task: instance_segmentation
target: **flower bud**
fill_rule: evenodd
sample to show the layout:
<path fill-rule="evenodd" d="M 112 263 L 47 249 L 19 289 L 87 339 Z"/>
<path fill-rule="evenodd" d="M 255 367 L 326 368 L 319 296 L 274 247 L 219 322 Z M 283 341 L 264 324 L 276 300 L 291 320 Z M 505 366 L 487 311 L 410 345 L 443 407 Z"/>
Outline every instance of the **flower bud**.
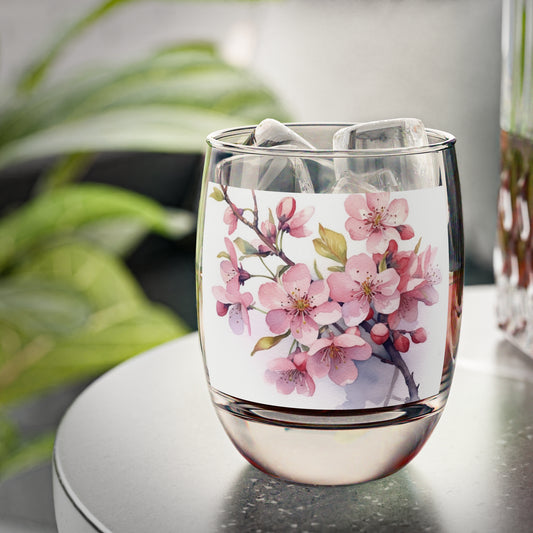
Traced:
<path fill-rule="evenodd" d="M 370 331 L 370 335 L 372 339 L 376 344 L 380 345 L 387 341 L 389 337 L 389 333 L 390 333 L 388 328 L 385 324 L 380 322 L 375 324 Z"/>
<path fill-rule="evenodd" d="M 409 350 L 410 342 L 408 338 L 404 335 L 400 334 L 396 334 L 394 336 L 395 338 L 394 342 L 394 346 L 398 351 L 399 352 L 404 353 L 408 351 Z"/>
<path fill-rule="evenodd" d="M 408 225 L 400 225 L 396 227 L 398 231 L 402 240 L 408 240 L 414 237 L 414 231 L 412 227 Z"/>
<path fill-rule="evenodd" d="M 294 214 L 296 207 L 296 202 L 294 198 L 290 197 L 284 197 L 278 204 L 276 208 L 276 215 L 281 225 L 291 219 Z"/>
<path fill-rule="evenodd" d="M 266 238 L 272 243 L 275 243 L 277 234 L 276 227 L 272 222 L 268 221 L 263 221 L 261 224 L 261 231 Z"/>
<path fill-rule="evenodd" d="M 361 335 L 359 328 L 357 326 L 353 326 L 346 329 L 345 333 L 348 334 L 358 336 L 360 337 Z"/>
<path fill-rule="evenodd" d="M 419 328 L 411 332 L 411 338 L 414 343 L 422 343 L 426 341 L 427 339 L 427 334 L 426 330 L 422 327 Z"/>

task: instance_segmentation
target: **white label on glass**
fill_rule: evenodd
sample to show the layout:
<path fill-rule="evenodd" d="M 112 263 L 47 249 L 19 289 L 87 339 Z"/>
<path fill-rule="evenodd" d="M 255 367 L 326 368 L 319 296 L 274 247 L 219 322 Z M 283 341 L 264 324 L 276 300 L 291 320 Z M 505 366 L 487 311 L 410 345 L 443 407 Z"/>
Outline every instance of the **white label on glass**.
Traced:
<path fill-rule="evenodd" d="M 314 409 L 360 409 L 397 405 L 426 398 L 439 393 L 445 351 L 448 302 L 448 211 L 445 187 L 391 193 L 321 194 L 286 193 L 226 187 L 209 183 L 202 251 L 202 322 L 203 346 L 211 385 L 219 391 L 244 400 L 278 406 Z"/>

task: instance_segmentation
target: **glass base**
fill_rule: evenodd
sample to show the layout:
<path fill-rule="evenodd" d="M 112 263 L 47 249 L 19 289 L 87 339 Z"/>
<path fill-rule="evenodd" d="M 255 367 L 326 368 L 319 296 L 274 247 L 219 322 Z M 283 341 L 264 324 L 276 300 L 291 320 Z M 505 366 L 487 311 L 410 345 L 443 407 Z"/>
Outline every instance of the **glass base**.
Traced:
<path fill-rule="evenodd" d="M 410 462 L 420 450 L 432 432 L 440 417 L 447 397 L 447 391 L 424 401 L 391 408 L 371 409 L 351 411 L 312 411 L 297 409 L 286 409 L 249 403 L 212 390 L 212 399 L 221 423 L 237 449 L 253 466 L 274 477 L 297 483 L 319 485 L 344 485 L 360 483 L 390 475 Z"/>

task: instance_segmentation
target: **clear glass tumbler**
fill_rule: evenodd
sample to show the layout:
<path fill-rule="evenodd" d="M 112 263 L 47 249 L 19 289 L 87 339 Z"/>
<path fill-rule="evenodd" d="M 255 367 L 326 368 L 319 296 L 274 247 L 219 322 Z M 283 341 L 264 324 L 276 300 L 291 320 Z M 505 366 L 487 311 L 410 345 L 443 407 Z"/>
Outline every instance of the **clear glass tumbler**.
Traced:
<path fill-rule="evenodd" d="M 386 476 L 407 464 L 423 446 L 441 416 L 452 380 L 461 319 L 463 276 L 463 243 L 461 201 L 453 135 L 427 128 L 429 146 L 412 148 L 332 150 L 333 134 L 348 124 L 294 124 L 291 129 L 309 142 L 311 147 L 287 145 L 253 146 L 253 127 L 221 131 L 209 135 L 199 212 L 197 252 L 197 295 L 200 338 L 211 397 L 221 423 L 234 445 L 251 464 L 273 476 L 299 483 L 333 485 L 358 483 Z"/>

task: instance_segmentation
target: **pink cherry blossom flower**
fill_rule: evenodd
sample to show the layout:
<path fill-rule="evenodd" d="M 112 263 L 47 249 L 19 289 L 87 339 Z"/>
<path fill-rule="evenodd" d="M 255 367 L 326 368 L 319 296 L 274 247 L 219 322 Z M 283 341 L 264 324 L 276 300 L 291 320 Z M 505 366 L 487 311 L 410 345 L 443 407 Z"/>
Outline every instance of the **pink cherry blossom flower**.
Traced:
<path fill-rule="evenodd" d="M 245 281 L 251 277 L 250 274 L 239 265 L 236 252 L 232 241 L 226 237 L 224 240 L 230 259 L 222 261 L 220 265 L 220 271 L 223 281 L 227 284 L 232 280 L 236 278 L 239 282 L 239 284 L 243 285 Z"/>
<path fill-rule="evenodd" d="M 240 335 L 244 332 L 246 326 L 249 336 L 251 333 L 251 329 L 248 310 L 253 303 L 253 297 L 250 292 L 240 293 L 240 288 L 238 278 L 233 278 L 225 287 L 219 286 L 212 287 L 213 294 L 217 301 L 216 306 L 217 314 L 224 317 L 227 313 L 230 327 L 233 333 Z"/>
<path fill-rule="evenodd" d="M 400 304 L 397 310 L 389 315 L 389 323 L 391 327 L 395 329 L 399 327 L 400 320 L 403 319 L 407 322 L 412 323 L 416 322 L 418 318 L 418 312 L 419 302 L 423 302 L 426 305 L 431 306 L 438 302 L 439 296 L 433 285 L 439 284 L 442 278 L 440 270 L 434 265 L 434 261 L 437 250 L 429 246 L 426 250 L 417 256 L 413 253 L 416 260 L 410 260 L 408 274 L 400 273 L 402 280 L 399 286 L 400 292 Z"/>
<path fill-rule="evenodd" d="M 398 327 L 401 319 L 411 322 L 415 321 L 418 316 L 418 304 L 419 300 L 416 296 L 415 290 L 425 283 L 424 279 L 418 278 L 416 274 L 418 266 L 418 258 L 414 251 L 406 251 L 398 252 L 398 247 L 396 242 L 392 241 L 389 245 L 386 260 L 387 266 L 396 270 L 400 277 L 400 281 L 398 285 L 398 290 L 400 294 L 400 302 L 397 310 L 389 314 L 388 320 L 389 324 L 393 329 Z"/>
<path fill-rule="evenodd" d="M 277 391 L 283 394 L 291 394 L 296 388 L 296 392 L 305 396 L 312 396 L 315 391 L 315 385 L 314 381 L 307 370 L 308 352 L 303 352 L 298 348 L 286 358 L 276 358 L 269 363 L 268 369 L 265 373 L 266 380 L 271 383 L 276 383 Z"/>
<path fill-rule="evenodd" d="M 371 356 L 372 350 L 369 344 L 359 336 L 345 333 L 337 336 L 332 335 L 318 339 L 311 346 L 309 350 L 309 359 L 307 365 L 309 371 L 311 375 L 317 378 L 323 377 L 327 374 L 332 381 L 338 385 L 343 386 L 354 382 L 358 375 L 358 369 L 352 360 L 366 360 Z"/>
<path fill-rule="evenodd" d="M 418 268 L 416 273 L 417 277 L 423 278 L 426 282 L 426 284 L 420 287 L 418 291 L 419 299 L 427 305 L 432 305 L 438 302 L 439 296 L 434 286 L 438 284 L 442 281 L 442 274 L 440 268 L 435 264 L 435 260 L 437 252 L 437 248 L 428 246 L 428 248 L 418 255 Z"/>
<path fill-rule="evenodd" d="M 275 224 L 269 221 L 263 221 L 261 224 L 261 232 L 265 237 L 270 244 L 275 245 L 277 236 L 277 230 Z M 258 255 L 263 256 L 273 255 L 273 249 L 267 245 L 264 241 L 259 239 L 255 239 L 250 243 L 257 249 Z"/>
<path fill-rule="evenodd" d="M 387 314 L 396 310 L 400 301 L 400 295 L 397 289 L 400 279 L 398 273 L 392 268 L 388 268 L 378 273 L 376 265 L 370 257 L 364 253 L 349 257 L 345 267 L 345 272 L 335 272 L 329 275 L 327 281 L 330 288 L 330 294 L 333 301 L 343 302 L 342 312 L 344 320 L 348 326 L 354 326 L 360 324 L 368 316 L 371 303 L 377 312 Z"/>
<path fill-rule="evenodd" d="M 223 216 L 223 222 L 229 225 L 228 234 L 232 234 L 236 230 L 238 222 L 238 219 L 231 207 L 227 207 Z M 242 209 L 237 209 L 237 210 L 241 216 L 243 212 Z"/>
<path fill-rule="evenodd" d="M 278 228 L 281 231 L 288 232 L 291 236 L 299 238 L 306 237 L 312 233 L 310 229 L 304 226 L 310 219 L 314 213 L 314 207 L 310 206 L 306 207 L 296 213 L 296 202 L 294 198 L 290 197 L 284 197 L 278 204 L 276 211 L 276 215 L 279 221 Z"/>
<path fill-rule="evenodd" d="M 262 305 L 269 309 L 266 317 L 266 321 L 271 331 L 276 334 L 281 334 L 290 329 L 291 333 L 295 339 L 307 346 L 317 338 L 319 326 L 333 323 L 340 319 L 342 314 L 338 303 L 329 301 L 329 288 L 324 280 L 312 281 L 308 267 L 304 264 L 296 264 L 288 269 L 281 278 L 281 284 L 273 282 L 267 282 L 259 287 L 259 299 Z"/>
<path fill-rule="evenodd" d="M 389 205 L 390 193 L 386 192 L 379 193 L 353 194 L 348 197 L 345 202 L 345 209 L 349 216 L 345 226 L 353 240 L 366 240 L 367 250 L 371 253 L 384 253 L 390 240 L 401 240 L 401 235 L 397 228 L 403 226 L 408 214 L 408 204 L 406 199 L 394 199 Z M 406 231 L 406 238 L 410 233 L 402 227 L 402 232 Z"/>

